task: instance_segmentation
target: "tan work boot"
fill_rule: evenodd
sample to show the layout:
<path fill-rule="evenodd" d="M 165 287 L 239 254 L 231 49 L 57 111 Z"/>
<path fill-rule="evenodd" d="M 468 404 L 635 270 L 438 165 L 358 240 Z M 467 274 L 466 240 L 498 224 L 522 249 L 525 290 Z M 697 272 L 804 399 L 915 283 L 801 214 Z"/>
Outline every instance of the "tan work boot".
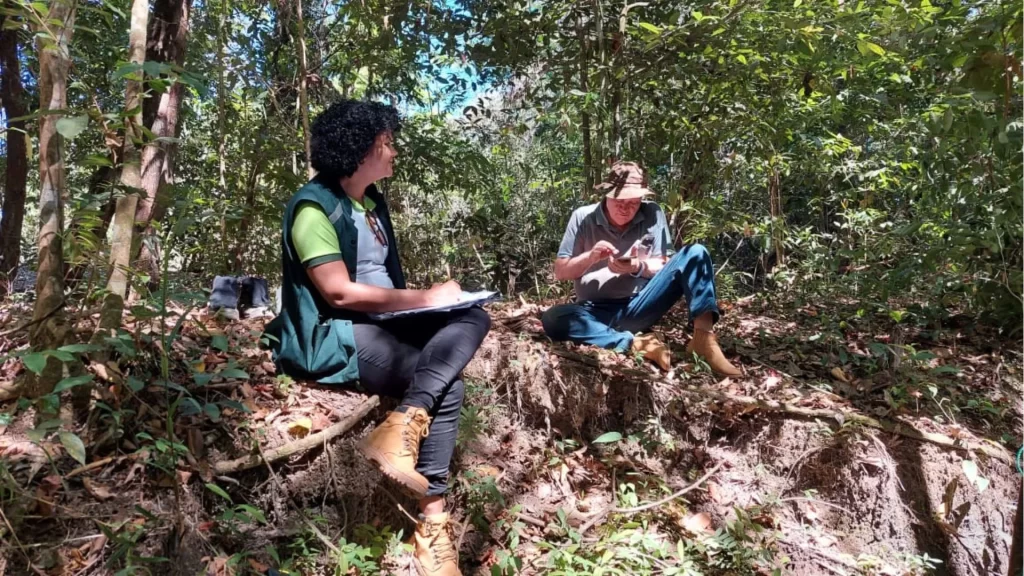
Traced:
<path fill-rule="evenodd" d="M 632 350 L 635 352 L 640 352 L 644 358 L 653 362 L 659 366 L 662 370 L 667 372 L 671 367 L 671 354 L 667 346 L 663 343 L 653 334 L 641 334 L 633 337 Z"/>
<path fill-rule="evenodd" d="M 393 411 L 388 414 L 387 418 L 364 439 L 358 443 L 357 447 L 364 456 L 374 462 L 385 476 L 395 481 L 418 497 L 425 495 L 429 485 L 428 480 L 416 470 L 421 439 L 428 436 L 430 419 L 426 411 L 421 408 L 406 407 L 406 412 Z"/>
<path fill-rule="evenodd" d="M 421 515 L 410 543 L 414 545 L 414 564 L 419 576 L 461 576 L 458 564 L 458 553 L 453 542 L 448 513 L 442 513 L 434 515 L 426 516 Z"/>
<path fill-rule="evenodd" d="M 695 353 L 705 359 L 713 371 L 718 374 L 724 376 L 739 376 L 742 372 L 727 360 L 718 344 L 714 333 L 700 329 L 694 329 L 694 335 L 687 347 L 688 353 Z"/>

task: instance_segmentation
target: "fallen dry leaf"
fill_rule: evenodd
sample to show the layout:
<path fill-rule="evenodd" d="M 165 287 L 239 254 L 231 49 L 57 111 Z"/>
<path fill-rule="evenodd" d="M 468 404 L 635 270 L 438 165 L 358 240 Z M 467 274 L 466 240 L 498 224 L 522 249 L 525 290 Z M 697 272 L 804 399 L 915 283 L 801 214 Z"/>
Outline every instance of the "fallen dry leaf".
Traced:
<path fill-rule="evenodd" d="M 712 522 L 711 517 L 706 513 L 702 512 L 688 516 L 682 522 L 682 527 L 686 530 L 694 534 L 699 534 L 712 531 L 710 529 Z"/>
<path fill-rule="evenodd" d="M 830 372 L 833 377 L 838 380 L 845 383 L 849 383 L 850 381 L 843 371 L 840 367 L 834 367 Z"/>
<path fill-rule="evenodd" d="M 292 435 L 301 438 L 309 434 L 313 426 L 312 420 L 308 417 L 304 417 L 291 422 L 288 426 L 288 432 Z"/>
<path fill-rule="evenodd" d="M 85 476 L 82 480 L 85 488 L 88 493 L 99 501 L 104 501 L 113 498 L 113 494 L 104 486 Z"/>
<path fill-rule="evenodd" d="M 59 476 L 53 475 L 43 477 L 36 489 L 36 512 L 42 516 L 49 516 L 53 514 L 58 492 L 62 484 Z"/>
<path fill-rule="evenodd" d="M 491 465 L 483 464 L 475 467 L 474 470 L 477 475 L 481 476 L 485 476 L 493 478 L 497 478 L 500 474 L 500 469 Z"/>
<path fill-rule="evenodd" d="M 716 503 L 722 505 L 728 505 L 734 500 L 721 486 L 714 482 L 708 482 L 707 486 L 709 497 Z"/>

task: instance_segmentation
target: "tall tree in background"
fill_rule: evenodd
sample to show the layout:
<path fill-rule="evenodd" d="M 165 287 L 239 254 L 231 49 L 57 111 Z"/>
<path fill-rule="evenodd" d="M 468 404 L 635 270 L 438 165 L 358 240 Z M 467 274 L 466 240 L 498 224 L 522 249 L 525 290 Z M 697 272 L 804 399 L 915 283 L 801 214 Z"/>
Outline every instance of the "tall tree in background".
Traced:
<path fill-rule="evenodd" d="M 123 310 L 124 300 L 127 296 L 136 210 L 142 190 L 141 159 L 140 149 L 143 145 L 142 90 L 143 72 L 142 68 L 146 54 L 146 39 L 149 7 L 147 0 L 133 0 L 129 40 L 129 62 L 139 67 L 127 78 L 125 94 L 125 111 L 120 184 L 126 193 L 117 200 L 113 224 L 110 254 L 111 269 L 107 285 L 108 293 L 105 299 L 95 337 L 100 338 L 119 326 Z"/>
<path fill-rule="evenodd" d="M 303 133 L 305 167 L 308 178 L 313 178 L 314 172 L 311 163 L 311 141 L 309 119 L 308 90 L 308 75 L 306 53 L 306 35 L 303 14 L 302 0 L 295 0 L 296 6 L 297 46 L 298 51 L 299 73 L 299 112 L 301 120 Z"/>
<path fill-rule="evenodd" d="M 74 0 L 54 0 L 50 4 L 48 14 L 39 20 L 36 36 L 39 64 L 38 86 L 40 98 L 39 159 L 40 188 L 39 213 L 37 296 L 33 314 L 33 325 L 30 331 L 30 345 L 37 350 L 57 348 L 66 341 L 69 329 L 63 310 L 64 304 L 64 266 L 62 244 L 64 207 L 63 198 L 66 192 L 66 174 L 63 155 L 63 137 L 58 131 L 58 124 L 62 119 L 61 111 L 67 107 L 67 81 L 70 65 L 69 46 L 73 32 L 76 5 Z M 25 392 L 29 397 L 36 398 L 51 392 L 61 374 L 61 363 L 50 356 L 40 378 L 30 378 Z"/>
<path fill-rule="evenodd" d="M 21 79 L 21 70 L 18 55 L 18 29 L 7 29 L 3 27 L 3 18 L 0 18 L 0 98 L 8 124 L 6 136 L 6 167 L 0 225 L 0 277 L 6 276 L 13 278 L 19 265 L 28 165 L 25 128 L 25 120 L 12 120 L 26 115 L 27 111 Z M 0 290 L 1 295 L 7 283 L 1 283 Z"/>
<path fill-rule="evenodd" d="M 146 100 L 143 106 L 143 121 L 157 141 L 149 143 L 142 151 L 142 185 L 143 191 L 135 215 L 137 241 L 133 252 L 138 255 L 138 266 L 154 279 L 158 278 L 160 267 L 160 255 L 153 222 L 162 220 L 166 202 L 162 199 L 166 185 L 172 180 L 174 156 L 178 145 L 171 140 L 178 135 L 180 111 L 185 94 L 185 85 L 176 79 L 162 93 Z M 191 0 L 156 0 L 153 7 L 153 17 L 150 23 L 146 60 L 171 65 L 177 71 L 185 61 L 190 22 Z"/>

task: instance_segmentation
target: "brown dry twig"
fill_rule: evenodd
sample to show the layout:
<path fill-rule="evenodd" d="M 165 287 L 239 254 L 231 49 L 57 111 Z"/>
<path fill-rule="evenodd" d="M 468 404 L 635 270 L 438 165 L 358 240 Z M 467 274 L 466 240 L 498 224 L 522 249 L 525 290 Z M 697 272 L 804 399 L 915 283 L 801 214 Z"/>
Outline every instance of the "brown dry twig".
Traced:
<path fill-rule="evenodd" d="M 360 403 L 348 417 L 321 431 L 290 442 L 266 452 L 266 460 L 272 463 L 297 453 L 303 452 L 320 445 L 349 430 L 371 411 L 379 405 L 379 396 L 370 396 Z M 215 463 L 212 468 L 214 474 L 221 475 L 233 473 L 257 467 L 262 463 L 263 459 L 258 453 L 239 458 Z"/>
<path fill-rule="evenodd" d="M 696 481 L 689 485 L 660 500 L 629 508 L 620 508 L 613 506 L 607 508 L 595 514 L 584 524 L 580 527 L 579 532 L 582 535 L 594 525 L 605 517 L 610 513 L 629 514 L 633 514 L 658 507 L 678 498 L 699 487 L 719 470 L 726 462 L 718 462 L 718 464 Z"/>

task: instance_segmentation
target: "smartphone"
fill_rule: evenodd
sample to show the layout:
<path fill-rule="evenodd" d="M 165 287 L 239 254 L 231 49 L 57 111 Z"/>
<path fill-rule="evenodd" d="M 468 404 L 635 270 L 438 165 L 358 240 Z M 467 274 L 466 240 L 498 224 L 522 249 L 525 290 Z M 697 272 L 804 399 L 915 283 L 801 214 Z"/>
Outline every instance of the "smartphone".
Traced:
<path fill-rule="evenodd" d="M 628 254 L 624 255 L 621 255 L 617 257 L 616 256 L 616 260 L 623 263 L 627 263 L 631 261 L 633 257 Z"/>

